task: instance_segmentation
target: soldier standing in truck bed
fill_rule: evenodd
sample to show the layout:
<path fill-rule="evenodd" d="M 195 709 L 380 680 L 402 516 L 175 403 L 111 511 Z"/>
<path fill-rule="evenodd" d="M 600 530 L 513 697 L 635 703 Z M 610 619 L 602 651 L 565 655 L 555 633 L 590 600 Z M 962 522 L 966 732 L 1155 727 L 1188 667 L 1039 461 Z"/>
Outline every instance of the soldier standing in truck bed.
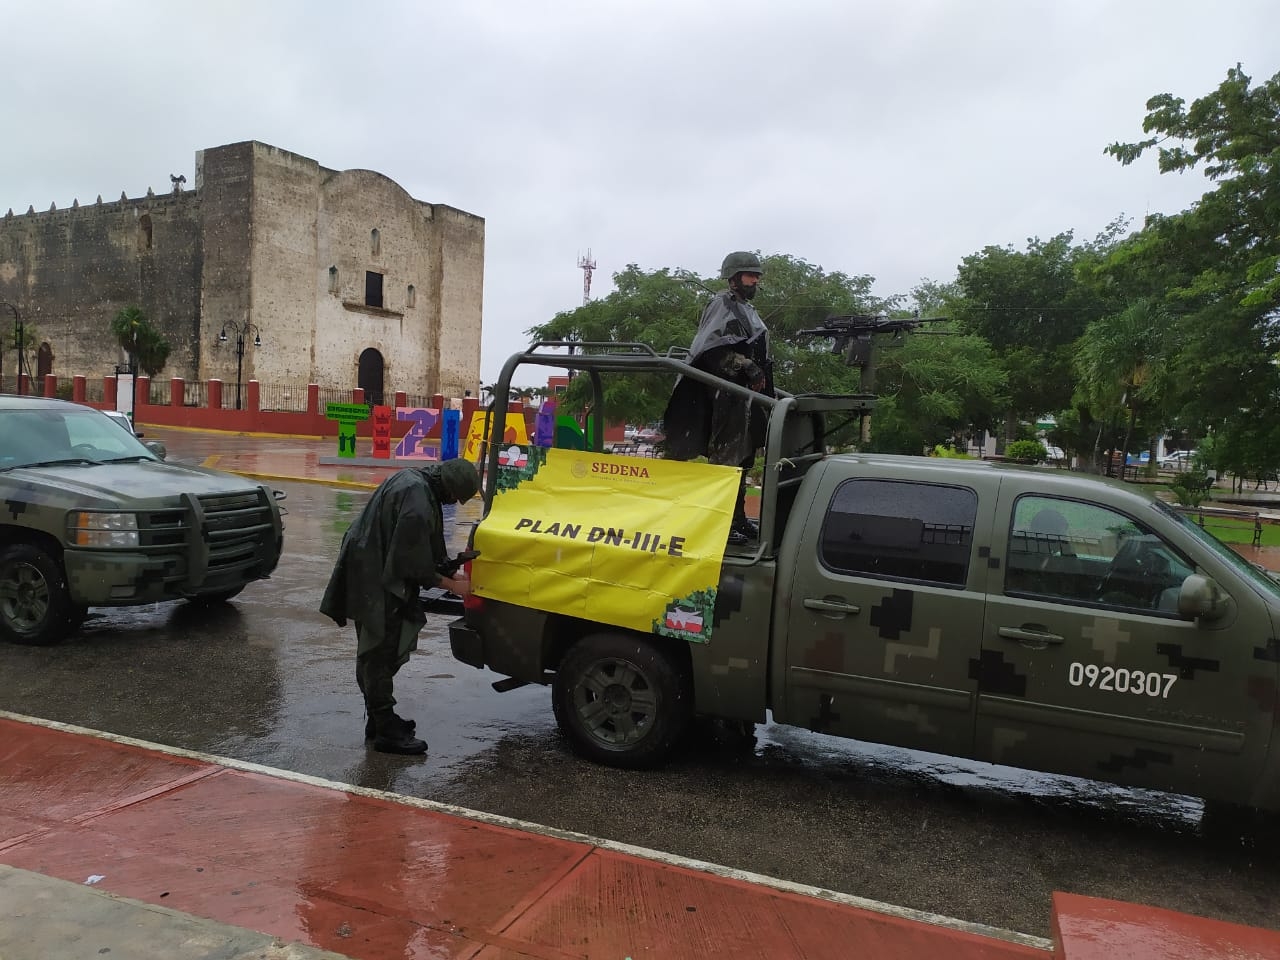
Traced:
<path fill-rule="evenodd" d="M 758 538 L 758 525 L 745 514 L 746 471 L 753 468 L 757 449 L 763 445 L 766 424 L 762 411 L 744 398 L 682 377 L 677 381 L 664 417 L 667 456 L 683 461 L 704 454 L 711 463 L 740 467 L 744 470 L 729 534 L 729 544 L 745 544 Z M 740 251 L 725 256 L 719 276 L 728 282 L 728 289 L 714 297 L 704 309 L 690 351 L 691 365 L 758 392 L 773 394 L 772 371 L 767 328 L 751 303 L 764 270 L 755 253 Z"/>

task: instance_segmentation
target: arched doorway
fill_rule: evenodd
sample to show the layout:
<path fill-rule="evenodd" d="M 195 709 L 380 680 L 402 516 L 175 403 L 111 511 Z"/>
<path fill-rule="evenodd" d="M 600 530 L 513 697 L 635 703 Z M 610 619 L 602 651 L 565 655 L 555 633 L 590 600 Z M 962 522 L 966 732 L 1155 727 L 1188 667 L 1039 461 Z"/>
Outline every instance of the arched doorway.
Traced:
<path fill-rule="evenodd" d="M 378 405 L 383 403 L 384 389 L 384 360 L 382 354 L 376 348 L 367 348 L 360 355 L 358 367 L 358 387 L 364 390 L 365 399 L 367 403 Z"/>

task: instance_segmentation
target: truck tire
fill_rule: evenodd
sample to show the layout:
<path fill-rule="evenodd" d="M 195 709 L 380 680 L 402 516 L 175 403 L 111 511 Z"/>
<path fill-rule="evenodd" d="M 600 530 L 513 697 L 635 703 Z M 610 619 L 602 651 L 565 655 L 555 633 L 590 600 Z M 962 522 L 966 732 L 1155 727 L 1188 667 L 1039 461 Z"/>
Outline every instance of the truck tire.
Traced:
<path fill-rule="evenodd" d="M 553 686 L 553 705 L 557 720 L 578 753 L 596 762 L 615 767 L 644 768 L 659 765 L 686 730 L 693 715 L 693 693 L 688 671 L 668 652 L 646 638 L 623 634 L 591 634 L 574 643 L 559 664 Z"/>
<path fill-rule="evenodd" d="M 0 549 L 0 637 L 10 642 L 33 645 L 49 645 L 59 642 L 71 632 L 74 610 L 64 572 L 60 562 L 39 546 L 21 543 Z"/>

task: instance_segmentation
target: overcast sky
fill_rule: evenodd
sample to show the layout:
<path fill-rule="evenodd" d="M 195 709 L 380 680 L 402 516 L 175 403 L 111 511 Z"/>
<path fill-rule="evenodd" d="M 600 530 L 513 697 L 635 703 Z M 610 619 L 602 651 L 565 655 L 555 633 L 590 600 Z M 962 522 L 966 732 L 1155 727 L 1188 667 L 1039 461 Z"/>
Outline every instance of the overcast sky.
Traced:
<path fill-rule="evenodd" d="M 876 295 L 905 294 L 922 279 L 951 280 L 962 258 L 988 245 L 1014 245 L 1068 230 L 1089 239 L 1116 217 L 1180 211 L 1206 190 L 1201 174 L 1159 176 L 1152 157 L 1126 168 L 1102 153 L 1107 143 L 1140 139 L 1146 99 L 1164 91 L 1190 101 L 1213 90 L 1238 61 L 1257 83 L 1280 72 L 1280 3 L 1275 0 L 959 0 L 711 2 L 700 0 L 477 0 L 398 2 L 79 2 L 0 0 L 5 85 L 0 98 L 0 213 L 165 191 L 172 172 L 192 183 L 198 149 L 245 140 L 261 140 L 336 169 L 369 168 L 389 176 L 419 200 L 450 205 L 486 218 L 483 382 L 493 381 L 506 355 L 527 342 L 524 330 L 582 302 L 580 256 L 591 250 L 597 263 L 591 295 L 607 295 L 613 274 L 629 263 L 715 273 L 724 254 L 738 248 L 790 254 L 825 268 L 876 277 Z"/>

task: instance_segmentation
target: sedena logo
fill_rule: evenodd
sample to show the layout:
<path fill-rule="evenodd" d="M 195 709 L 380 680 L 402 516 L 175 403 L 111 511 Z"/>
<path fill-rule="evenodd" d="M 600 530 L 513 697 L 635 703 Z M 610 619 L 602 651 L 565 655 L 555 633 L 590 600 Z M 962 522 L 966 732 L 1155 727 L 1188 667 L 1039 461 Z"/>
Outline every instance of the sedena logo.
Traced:
<path fill-rule="evenodd" d="M 571 475 L 576 478 L 579 479 L 586 477 L 588 472 L 586 464 L 580 461 L 574 461 L 570 469 Z"/>
<path fill-rule="evenodd" d="M 624 477 L 632 477 L 648 479 L 650 475 L 647 467 L 638 465 L 592 462 L 591 467 L 591 473 L 595 474 Z"/>

